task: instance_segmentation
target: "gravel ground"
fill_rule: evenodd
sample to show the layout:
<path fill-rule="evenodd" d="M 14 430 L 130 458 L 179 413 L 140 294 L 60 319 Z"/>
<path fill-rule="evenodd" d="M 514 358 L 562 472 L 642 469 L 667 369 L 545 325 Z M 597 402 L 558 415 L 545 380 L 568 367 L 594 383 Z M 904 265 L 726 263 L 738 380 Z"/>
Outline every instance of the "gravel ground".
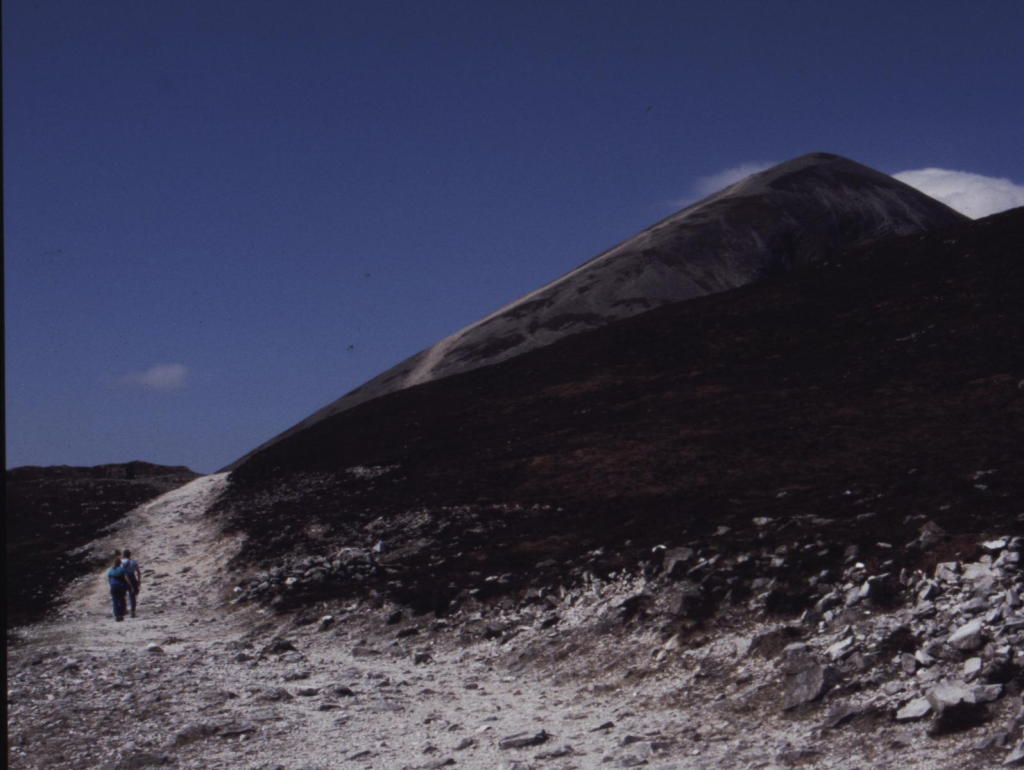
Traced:
<path fill-rule="evenodd" d="M 97 576 L 73 584 L 55 618 L 13 630 L 8 637 L 8 766 L 14 768 L 284 768 L 546 768 L 648 767 L 662 768 L 955 768 L 1001 766 L 1020 734 L 1009 733 L 986 748 L 980 744 L 997 732 L 985 727 L 931 738 L 922 722 L 900 723 L 876 708 L 876 689 L 784 711 L 781 660 L 755 652 L 759 640 L 778 627 L 748 616 L 724 616 L 685 643 L 644 626 L 625 626 L 614 621 L 623 602 L 643 588 L 641 578 L 626 576 L 577 588 L 561 599 L 558 625 L 544 627 L 508 609 L 521 626 L 490 639 L 464 633 L 470 618 L 414 617 L 394 607 L 355 601 L 290 615 L 232 602 L 232 582 L 221 569 L 241 543 L 222 536 L 206 509 L 224 488 L 225 475 L 205 476 L 134 511 L 107 537 L 90 546 L 99 553 L 128 545 L 145 570 L 138 618 L 115 624 L 110 616 L 105 577 Z M 1018 692 L 993 703 L 988 724 L 1019 730 L 1021 700 Z"/>

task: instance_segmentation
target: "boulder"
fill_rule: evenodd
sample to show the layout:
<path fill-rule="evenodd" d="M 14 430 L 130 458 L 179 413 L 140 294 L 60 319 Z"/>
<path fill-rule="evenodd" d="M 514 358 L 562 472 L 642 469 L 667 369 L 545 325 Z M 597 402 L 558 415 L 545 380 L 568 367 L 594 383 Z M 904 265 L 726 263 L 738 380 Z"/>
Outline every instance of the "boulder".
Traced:
<path fill-rule="evenodd" d="M 947 644 L 956 649 L 963 651 L 972 651 L 978 649 L 984 643 L 983 630 L 983 624 L 981 619 L 975 619 L 963 625 L 951 634 L 947 640 Z"/>
<path fill-rule="evenodd" d="M 929 691 L 927 699 L 935 711 L 935 719 L 929 731 L 933 735 L 937 735 L 970 729 L 983 723 L 988 720 L 988 711 L 984 704 L 978 700 L 977 690 L 961 682 L 951 681 L 942 681 Z"/>

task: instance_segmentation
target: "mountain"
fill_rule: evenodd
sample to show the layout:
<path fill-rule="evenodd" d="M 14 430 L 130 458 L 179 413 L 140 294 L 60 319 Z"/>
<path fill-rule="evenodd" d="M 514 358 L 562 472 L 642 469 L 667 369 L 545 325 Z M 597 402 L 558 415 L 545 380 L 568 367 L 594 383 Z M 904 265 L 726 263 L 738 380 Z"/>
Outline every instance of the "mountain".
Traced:
<path fill-rule="evenodd" d="M 499 362 L 389 393 L 337 413 L 255 454 L 232 472 L 198 478 L 102 528 L 93 503 L 122 496 L 116 484 L 164 474 L 156 468 L 18 469 L 7 477 L 42 494 L 50 483 L 90 489 L 88 517 L 62 502 L 54 539 L 99 535 L 69 555 L 83 562 L 137 542 L 146 584 L 138 618 L 115 625 L 101 568 L 68 586 L 58 612 L 28 626 L 8 628 L 10 767 L 236 767 L 497 767 L 992 767 L 1024 764 L 1024 537 L 1022 436 L 1024 432 L 1024 208 L 986 219 L 832 250 L 744 286 L 651 309 Z M 41 549 L 13 569 L 18 579 L 62 579 Z M 107 701 L 114 696 L 133 713 L 112 728 Z"/>
<path fill-rule="evenodd" d="M 801 581 L 856 545 L 863 558 L 916 569 L 944 556 L 908 547 L 926 521 L 966 539 L 1021 529 L 1019 501 L 1024 493 L 1024 389 L 1024 270 L 1019 245 L 1024 239 L 1024 209 L 996 217 L 827 253 L 816 262 L 738 289 L 668 305 L 499 363 L 385 395 L 325 419 L 253 456 L 234 471 L 221 512 L 249 539 L 244 559 L 257 564 L 283 563 L 292 554 L 381 546 L 377 589 L 419 608 L 445 612 L 475 597 L 545 585 L 574 585 L 584 574 L 640 569 L 656 545 L 699 547 L 725 558 L 759 547 L 825 555 L 790 562 L 780 584 L 803 585 L 780 604 L 797 610 L 813 597 Z M 749 590 L 753 572 L 707 589 L 715 602 Z M 364 584 L 341 578 L 315 587 L 329 594 L 365 590 Z"/>
<path fill-rule="evenodd" d="M 659 222 L 555 280 L 522 297 L 386 371 L 257 448 L 255 453 L 328 417 L 388 393 L 513 358 L 557 341 L 668 304 L 742 286 L 765 276 L 814 261 L 833 250 L 891 236 L 921 232 L 966 221 L 966 217 L 893 178 L 840 156 L 815 152 L 794 159 L 747 178 Z M 238 467 L 250 454 L 228 467 Z"/>
<path fill-rule="evenodd" d="M 61 466 L 25 466 L 7 470 L 5 475 L 6 493 L 5 515 L 6 533 L 6 601 L 8 626 L 43 616 L 67 580 L 95 566 L 74 553 L 76 549 L 92 540 L 99 532 L 142 503 L 194 479 L 200 475 L 182 466 L 163 466 L 134 460 L 134 462 L 87 467 Z"/>

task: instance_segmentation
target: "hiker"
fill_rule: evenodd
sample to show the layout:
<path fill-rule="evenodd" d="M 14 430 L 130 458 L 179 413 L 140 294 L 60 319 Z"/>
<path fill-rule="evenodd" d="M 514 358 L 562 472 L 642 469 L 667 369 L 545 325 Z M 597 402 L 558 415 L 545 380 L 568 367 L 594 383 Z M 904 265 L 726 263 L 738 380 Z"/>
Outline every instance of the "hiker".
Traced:
<path fill-rule="evenodd" d="M 122 622 L 127 611 L 126 598 L 129 589 L 129 584 L 126 571 L 120 557 L 115 556 L 113 566 L 107 571 L 107 575 L 115 621 Z"/>
<path fill-rule="evenodd" d="M 129 585 L 128 594 L 128 607 L 132 618 L 136 618 L 136 610 L 138 594 L 141 588 L 141 570 L 137 561 L 131 558 L 131 551 L 125 548 L 122 553 L 121 565 L 125 570 L 125 575 Z"/>

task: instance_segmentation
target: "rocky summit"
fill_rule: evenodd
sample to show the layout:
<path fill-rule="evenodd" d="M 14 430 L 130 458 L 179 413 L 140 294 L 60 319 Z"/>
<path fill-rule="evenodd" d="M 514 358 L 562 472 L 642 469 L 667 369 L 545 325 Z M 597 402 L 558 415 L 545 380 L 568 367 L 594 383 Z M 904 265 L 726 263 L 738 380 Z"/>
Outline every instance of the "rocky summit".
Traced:
<path fill-rule="evenodd" d="M 602 322 L 511 356 L 397 388 L 314 421 L 244 459 L 232 472 L 199 478 L 133 510 L 83 548 L 84 557 L 133 545 L 144 571 L 139 617 L 114 624 L 100 573 L 72 581 L 47 619 L 8 630 L 9 766 L 21 768 L 518 768 L 959 768 L 1024 766 L 1024 455 L 1020 450 L 1024 421 L 1024 209 L 979 220 L 928 221 L 885 177 L 833 156 L 808 156 L 747 180 L 689 209 L 691 216 L 719 204 L 757 229 L 770 217 L 750 201 L 782 191 L 823 198 L 831 212 L 875 211 L 857 230 L 796 219 L 795 229 L 817 233 L 773 266 L 758 256 L 748 282 Z"/>

